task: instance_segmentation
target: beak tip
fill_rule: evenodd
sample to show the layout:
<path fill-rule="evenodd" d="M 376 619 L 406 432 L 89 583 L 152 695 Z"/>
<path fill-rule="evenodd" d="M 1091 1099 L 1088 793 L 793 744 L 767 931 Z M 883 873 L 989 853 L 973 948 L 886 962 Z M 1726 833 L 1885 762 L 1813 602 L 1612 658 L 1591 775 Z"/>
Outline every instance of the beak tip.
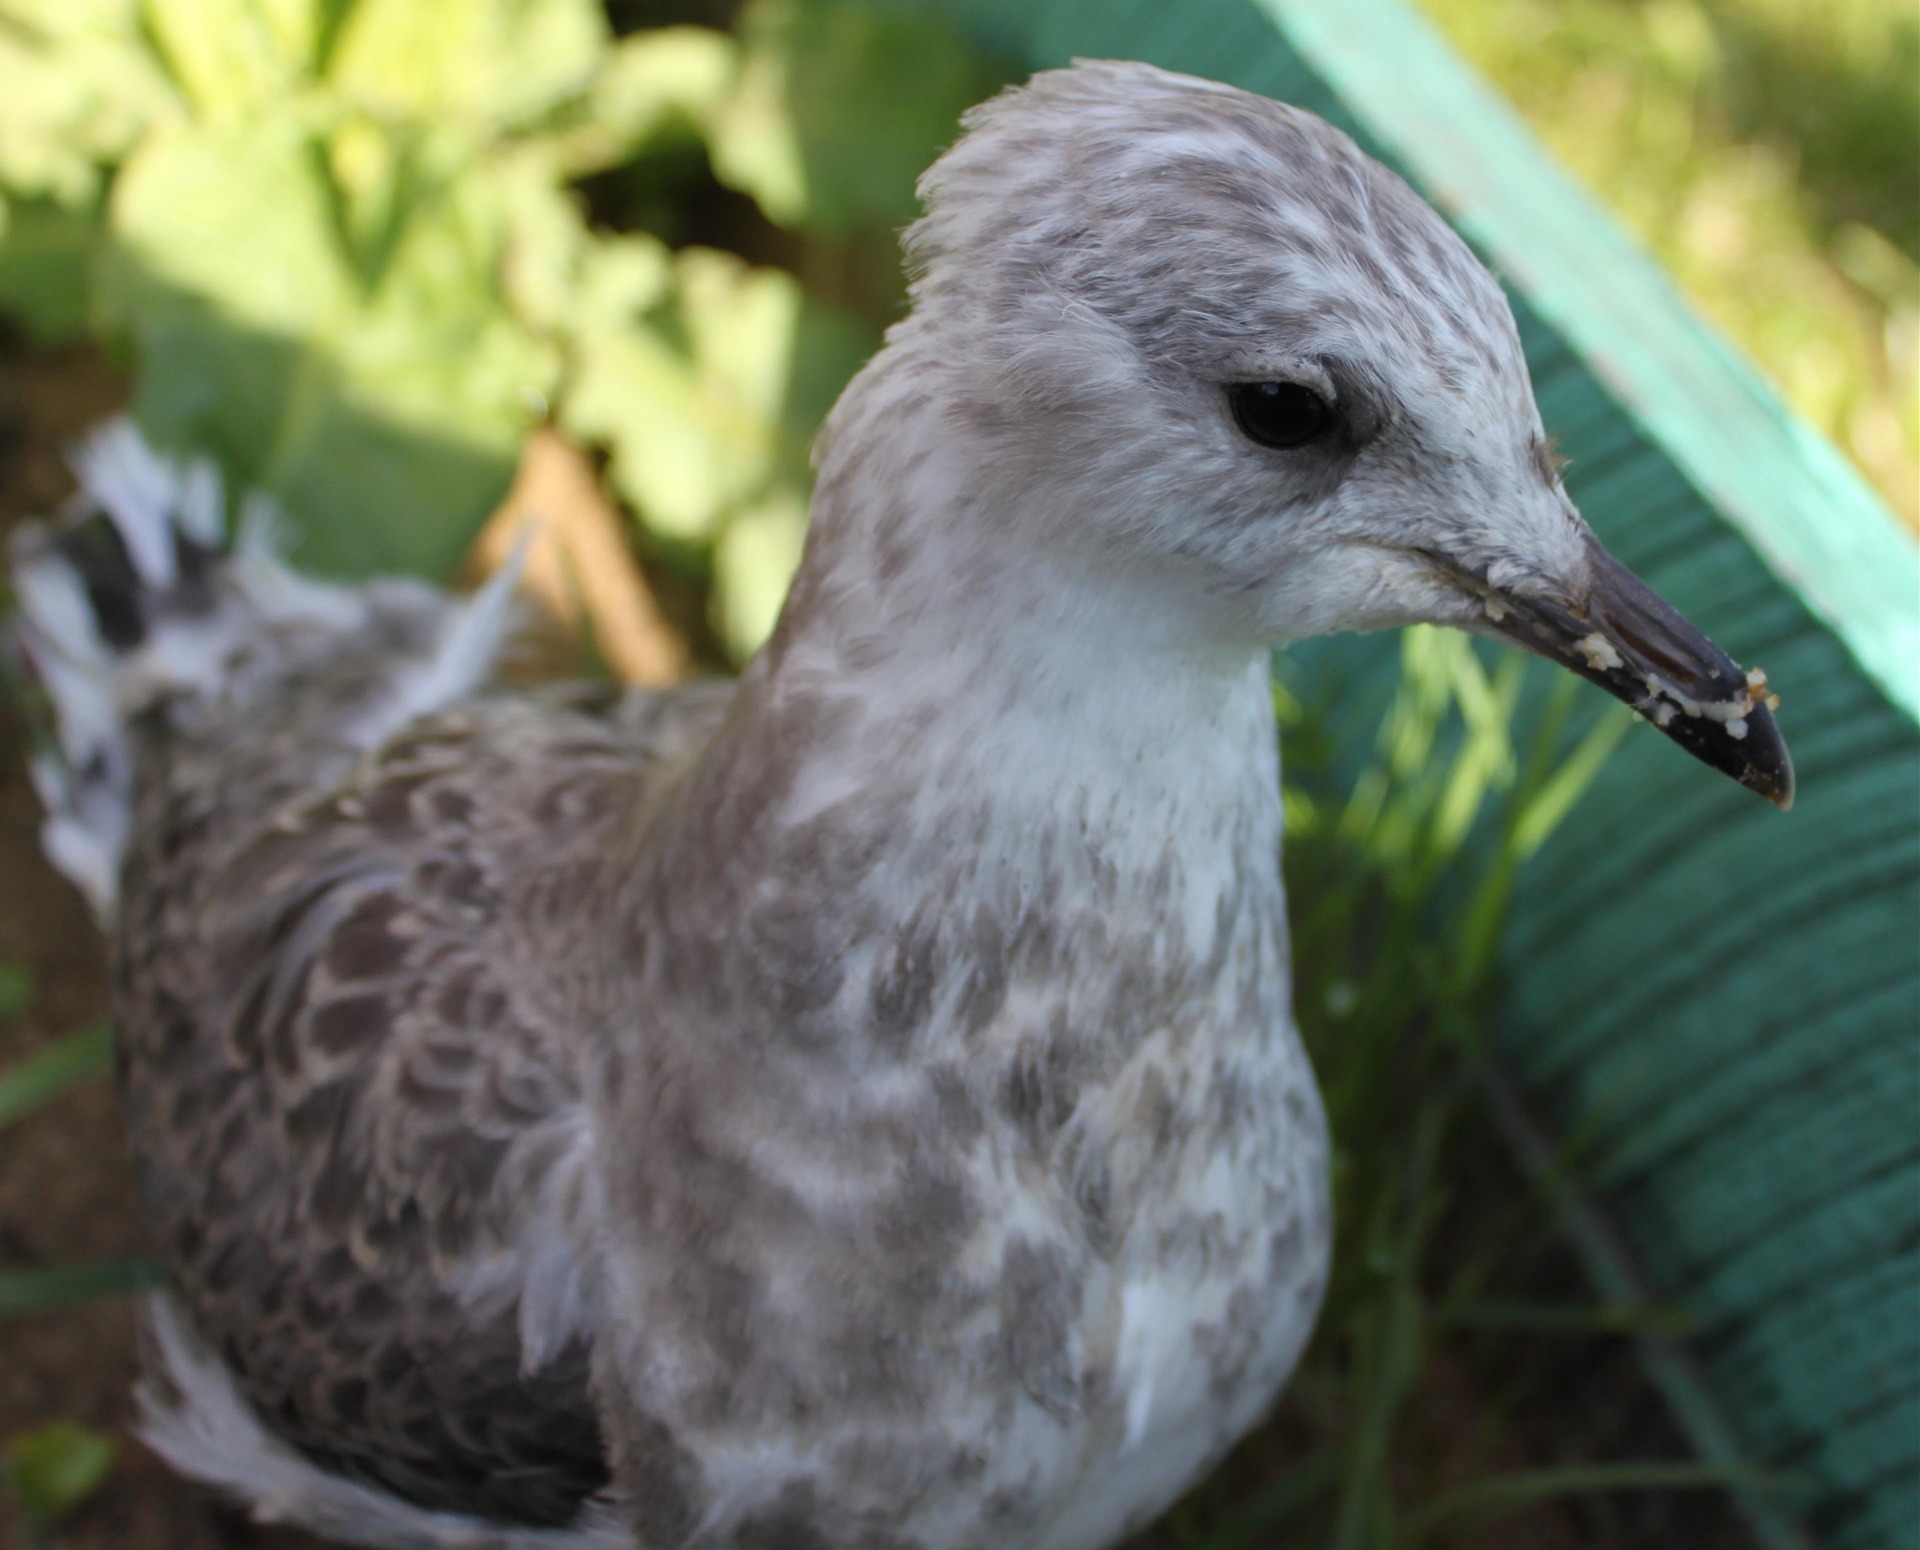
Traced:
<path fill-rule="evenodd" d="M 1729 764 L 1718 765 L 1783 813 L 1792 810 L 1797 792 L 1796 773 L 1784 740 L 1770 712 L 1757 704 L 1748 719 L 1749 732 L 1739 747 L 1744 768 Z M 1698 748 L 1691 750 L 1710 763 L 1716 762 L 1707 751 Z"/>
<path fill-rule="evenodd" d="M 1794 805 L 1796 794 L 1796 779 L 1790 764 L 1761 790 L 1761 794 L 1782 813 L 1790 812 Z"/>
<path fill-rule="evenodd" d="M 1487 610 L 1488 632 L 1555 662 L 1626 702 L 1686 752 L 1786 812 L 1793 808 L 1797 785 L 1791 758 L 1771 710 L 1779 701 L 1767 693 L 1764 673 L 1748 672 L 1612 556 L 1589 532 L 1586 536 L 1590 575 L 1584 595 L 1562 598 L 1494 592 L 1482 572 L 1453 564 L 1484 597 L 1501 601 L 1500 611 Z"/>

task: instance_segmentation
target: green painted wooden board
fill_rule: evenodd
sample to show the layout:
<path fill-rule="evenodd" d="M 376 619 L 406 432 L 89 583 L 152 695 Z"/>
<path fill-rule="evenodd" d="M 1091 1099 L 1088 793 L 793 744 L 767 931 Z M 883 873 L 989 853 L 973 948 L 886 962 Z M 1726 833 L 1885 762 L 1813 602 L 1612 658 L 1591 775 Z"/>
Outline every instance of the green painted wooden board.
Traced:
<path fill-rule="evenodd" d="M 1822 1489 L 1814 1499 L 1749 1498 L 1756 1535 L 1769 1546 L 1911 1547 L 1920 1514 L 1920 822 L 1920 553 L 1836 452 L 1783 407 L 1621 232 L 1554 167 L 1514 116 L 1400 0 L 898 0 L 941 8 L 978 42 L 1037 69 L 1079 56 L 1140 58 L 1297 102 L 1343 126 L 1432 197 L 1509 283 L 1546 421 L 1574 460 L 1568 488 L 1610 547 L 1739 657 L 1769 669 L 1800 776 L 1799 806 L 1785 819 L 1649 733 L 1628 738 L 1578 812 L 1523 873 L 1504 950 L 1503 1043 L 1537 1113 L 1594 1138 L 1597 1214 L 1581 1241 L 1605 1296 L 1642 1292 L 1696 1313 L 1702 1331 L 1685 1352 L 1650 1342 L 1645 1355 L 1705 1458 L 1812 1477 Z M 1368 678 L 1384 658 L 1379 641 L 1317 649 L 1315 668 Z"/>

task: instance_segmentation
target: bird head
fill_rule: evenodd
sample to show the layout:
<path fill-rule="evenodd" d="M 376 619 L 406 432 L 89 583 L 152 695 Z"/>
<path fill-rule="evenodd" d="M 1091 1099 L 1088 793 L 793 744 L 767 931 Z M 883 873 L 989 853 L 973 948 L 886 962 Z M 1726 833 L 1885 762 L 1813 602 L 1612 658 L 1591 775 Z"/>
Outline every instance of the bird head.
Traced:
<path fill-rule="evenodd" d="M 907 236 L 914 312 L 905 329 L 937 365 L 939 411 L 1005 498 L 988 503 L 1057 553 L 1147 576 L 1211 628 L 1262 646 L 1318 634 L 1431 622 L 1501 639 L 1553 660 L 1626 700 L 1688 751 L 1785 808 L 1794 776 L 1763 687 L 1606 552 L 1569 499 L 1536 405 L 1513 314 L 1500 287 L 1463 241 L 1406 184 L 1320 118 L 1264 98 L 1142 65 L 1095 63 L 1043 74 L 973 111 L 961 139 L 922 180 L 927 213 Z"/>

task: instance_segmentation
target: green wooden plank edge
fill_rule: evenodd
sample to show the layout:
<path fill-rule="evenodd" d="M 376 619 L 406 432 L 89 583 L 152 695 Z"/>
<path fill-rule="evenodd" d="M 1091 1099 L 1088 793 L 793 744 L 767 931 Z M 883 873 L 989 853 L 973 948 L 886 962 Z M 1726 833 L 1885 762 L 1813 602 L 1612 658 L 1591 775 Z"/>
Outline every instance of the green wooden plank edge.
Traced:
<path fill-rule="evenodd" d="M 1399 0 L 1252 0 L 1429 197 L 1528 299 L 1695 486 L 1828 627 L 1886 696 L 1910 718 L 1920 721 L 1920 548 L 1832 445 L 1789 410 L 1715 331 L 1696 316 L 1662 271 L 1548 156 L 1516 113 L 1481 81 L 1428 22 Z"/>

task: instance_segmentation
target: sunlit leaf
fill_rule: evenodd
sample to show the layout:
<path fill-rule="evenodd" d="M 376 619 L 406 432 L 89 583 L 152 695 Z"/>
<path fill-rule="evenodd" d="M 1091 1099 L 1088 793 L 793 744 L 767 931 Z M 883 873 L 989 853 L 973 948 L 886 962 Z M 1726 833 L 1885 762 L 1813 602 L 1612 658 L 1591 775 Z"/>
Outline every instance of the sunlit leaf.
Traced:
<path fill-rule="evenodd" d="M 653 325 L 585 335 L 579 340 L 578 369 L 563 406 L 563 421 L 575 435 L 610 446 L 614 481 L 650 525 L 671 538 L 702 541 L 712 536 L 724 511 L 760 493 L 772 477 L 780 451 L 778 418 L 802 300 L 797 282 L 780 271 L 754 268 L 727 254 L 691 249 L 677 256 L 671 309 Z"/>
<path fill-rule="evenodd" d="M 669 27 L 634 34 L 614 44 L 590 90 L 586 117 L 566 138 L 564 153 L 569 170 L 577 176 L 647 152 L 671 137 L 708 132 L 739 70 L 739 46 L 729 34 L 698 27 Z"/>
<path fill-rule="evenodd" d="M 582 253 L 567 326 L 577 337 L 635 325 L 667 299 L 676 279 L 674 257 L 664 244 L 644 233 L 595 239 Z"/>
<path fill-rule="evenodd" d="M 653 531 L 675 541 L 710 543 L 727 519 L 776 495 L 796 499 L 810 484 L 805 450 L 828 403 L 874 342 L 863 328 L 809 301 L 793 277 L 713 250 L 687 249 L 674 256 L 662 287 L 663 249 L 605 247 L 585 269 L 580 300 L 591 324 L 576 331 L 576 370 L 561 405 L 561 419 L 572 435 L 610 448 L 613 482 Z M 752 632 L 745 620 L 765 616 L 765 598 L 721 607 L 743 639 Z"/>
<path fill-rule="evenodd" d="M 5 1482 L 29 1524 L 45 1532 L 73 1513 L 101 1488 L 112 1468 L 116 1450 L 113 1439 L 73 1422 L 53 1421 L 11 1438 L 4 1449 Z"/>
<path fill-rule="evenodd" d="M 742 661 L 762 644 L 775 623 L 802 551 L 809 515 L 803 491 L 789 488 L 734 518 L 721 535 L 714 552 L 715 624 L 734 659 Z"/>
<path fill-rule="evenodd" d="M 791 371 L 792 357 L 803 299 L 799 284 L 782 271 L 748 265 L 733 255 L 710 249 L 693 248 L 678 254 L 679 311 L 692 358 L 705 378 L 720 388 L 732 406 L 762 422 L 770 422 L 779 412 Z"/>
<path fill-rule="evenodd" d="M 0 0 L 0 188 L 16 196 L 39 196 L 70 207 L 90 205 L 99 197 L 102 168 L 120 159 L 150 126 L 180 117 L 181 105 L 139 31 L 139 0 Z"/>
<path fill-rule="evenodd" d="M 311 72 L 319 29 L 318 0 L 144 0 L 140 17 L 165 69 L 200 116 L 225 117 L 285 95 L 303 83 Z"/>
<path fill-rule="evenodd" d="M 558 184 L 535 159 L 521 157 L 497 169 L 497 187 L 509 235 L 499 276 L 505 301 L 526 325 L 552 338 L 567 333 L 577 310 L 581 269 L 597 239 L 589 231 L 579 196 Z"/>
<path fill-rule="evenodd" d="M 186 126 L 152 137 L 129 159 L 117 183 L 110 213 L 118 245 L 117 300 L 136 316 L 151 300 L 148 287 L 213 300 L 232 326 L 290 338 L 323 331 L 348 312 L 355 299 L 353 278 L 337 237 L 316 141 L 308 127 L 290 114 L 270 114 L 230 127 Z"/>
<path fill-rule="evenodd" d="M 507 485 L 526 424 L 550 390 L 558 359 L 515 319 L 498 290 L 508 219 L 503 189 L 485 176 L 439 173 L 403 213 L 375 273 L 363 272 L 341 223 L 323 147 L 295 116 L 262 114 L 241 128 L 197 127 L 156 137 L 128 162 L 114 193 L 110 300 L 142 349 L 136 411 L 157 440 L 216 451 L 237 485 L 258 485 L 281 499 L 301 536 L 300 563 L 337 573 L 400 568 L 439 576 L 448 570 Z"/>
<path fill-rule="evenodd" d="M 460 123 L 477 132 L 494 132 L 536 119 L 589 85 L 608 39 L 603 8 L 589 0 L 457 0 L 357 0 L 341 28 L 327 71 L 328 83 L 358 106 L 383 115 L 443 124 Z"/>
<path fill-rule="evenodd" d="M 582 343 L 576 372 L 561 405 L 561 422 L 572 435 L 610 449 L 609 471 L 616 487 L 652 529 L 678 540 L 703 540 L 710 536 L 733 484 L 759 476 L 765 461 L 750 432 L 737 436 L 723 408 L 703 391 L 690 362 L 653 329 L 629 329 Z M 728 458 L 729 445 L 739 445 L 741 456 Z"/>

